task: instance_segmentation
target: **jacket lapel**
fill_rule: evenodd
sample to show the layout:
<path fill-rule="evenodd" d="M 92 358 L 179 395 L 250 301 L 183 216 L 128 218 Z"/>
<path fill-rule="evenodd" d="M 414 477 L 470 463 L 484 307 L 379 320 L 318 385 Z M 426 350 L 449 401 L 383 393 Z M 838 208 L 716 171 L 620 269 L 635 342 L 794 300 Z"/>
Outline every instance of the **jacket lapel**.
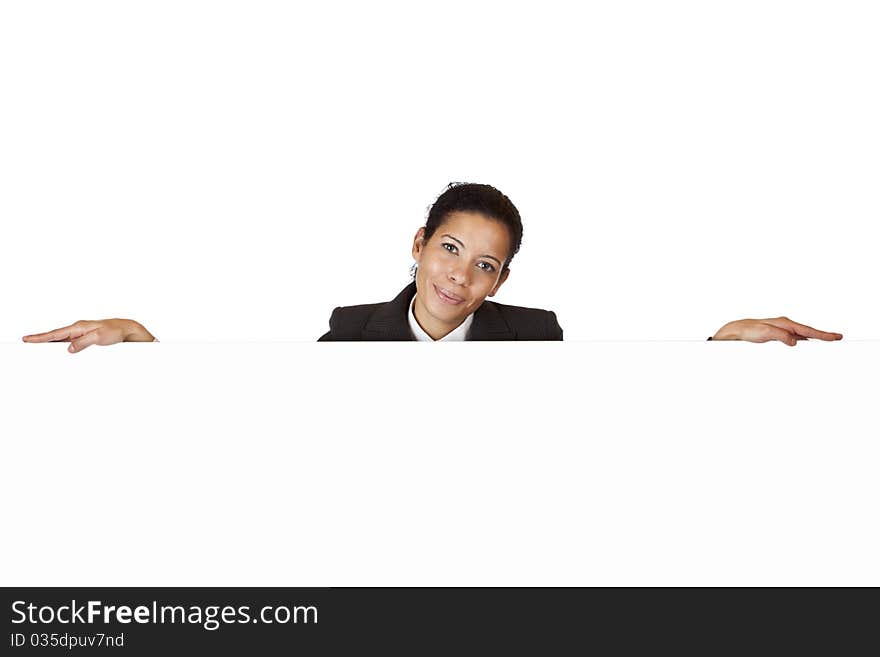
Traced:
<path fill-rule="evenodd" d="M 372 314 L 362 331 L 362 339 L 366 341 L 412 341 L 413 337 L 410 331 L 407 316 L 412 299 L 416 291 L 415 281 L 406 286 L 392 301 L 380 305 Z"/>

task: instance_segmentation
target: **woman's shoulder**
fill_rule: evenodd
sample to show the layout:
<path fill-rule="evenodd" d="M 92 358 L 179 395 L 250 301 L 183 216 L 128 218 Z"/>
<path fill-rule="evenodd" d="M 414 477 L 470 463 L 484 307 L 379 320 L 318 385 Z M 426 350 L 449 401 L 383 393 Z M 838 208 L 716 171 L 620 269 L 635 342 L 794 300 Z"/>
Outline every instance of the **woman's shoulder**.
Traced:
<path fill-rule="evenodd" d="M 322 341 L 375 339 L 379 340 L 398 339 L 407 339 L 409 332 L 406 316 L 407 310 L 415 292 L 415 282 L 409 284 L 391 301 L 335 307 L 330 318 L 330 331 L 318 340 Z"/>
<path fill-rule="evenodd" d="M 335 307 L 332 312 L 329 321 L 330 331 L 319 339 L 319 341 L 327 341 L 331 339 L 342 340 L 348 339 L 353 340 L 359 339 L 362 331 L 369 319 L 385 303 L 374 303 Z"/>
<path fill-rule="evenodd" d="M 550 310 L 539 308 L 521 306 L 505 304 L 493 301 L 487 299 L 484 303 L 493 305 L 500 313 L 506 317 L 529 318 L 533 319 L 544 318 L 551 316 L 556 317 L 555 312 Z"/>
<path fill-rule="evenodd" d="M 554 311 L 538 308 L 510 305 L 487 300 L 480 307 L 500 315 L 508 325 L 518 335 L 517 339 L 536 340 L 562 340 L 563 331 L 558 322 L 557 316 Z"/>

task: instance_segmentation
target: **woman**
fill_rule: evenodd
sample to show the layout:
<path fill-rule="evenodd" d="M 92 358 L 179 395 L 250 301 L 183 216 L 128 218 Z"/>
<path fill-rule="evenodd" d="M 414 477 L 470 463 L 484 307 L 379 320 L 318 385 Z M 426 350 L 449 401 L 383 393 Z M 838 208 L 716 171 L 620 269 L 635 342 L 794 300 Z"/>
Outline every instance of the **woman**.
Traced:
<path fill-rule="evenodd" d="M 431 207 L 425 226 L 417 230 L 412 247 L 414 281 L 391 302 L 336 308 L 330 318 L 330 330 L 319 341 L 406 341 L 523 340 L 562 340 L 562 331 L 553 312 L 494 303 L 484 299 L 494 296 L 509 276 L 509 263 L 521 247 L 522 225 L 519 213 L 510 200 L 493 186 L 475 184 L 452 184 Z"/>
<path fill-rule="evenodd" d="M 508 197 L 490 185 L 452 183 L 431 207 L 425 226 L 417 230 L 412 247 L 414 281 L 389 302 L 335 308 L 330 318 L 330 329 L 318 341 L 389 341 L 562 340 L 563 333 L 553 312 L 485 301 L 497 293 L 510 274 L 509 264 L 521 245 L 522 225 L 519 213 Z M 82 321 L 45 333 L 23 336 L 26 342 L 70 341 L 70 353 L 76 353 L 92 345 L 108 345 L 120 342 L 149 342 L 157 340 L 142 324 L 129 319 L 106 319 L 95 321 Z M 843 335 L 821 331 L 781 317 L 760 320 L 744 319 L 725 324 L 710 340 L 781 341 L 793 346 L 801 339 L 839 340 Z"/>

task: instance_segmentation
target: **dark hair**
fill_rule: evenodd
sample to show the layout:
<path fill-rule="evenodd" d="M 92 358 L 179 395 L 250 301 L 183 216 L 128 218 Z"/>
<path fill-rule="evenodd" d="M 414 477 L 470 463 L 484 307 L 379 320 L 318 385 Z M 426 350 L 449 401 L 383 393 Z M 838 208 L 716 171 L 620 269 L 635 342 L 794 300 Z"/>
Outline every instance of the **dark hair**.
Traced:
<path fill-rule="evenodd" d="M 523 228 L 519 212 L 509 198 L 497 189 L 488 184 L 464 183 L 453 182 L 448 185 L 446 189 L 436 200 L 429 211 L 425 226 L 424 238 L 426 243 L 452 212 L 461 211 L 477 212 L 502 223 L 507 227 L 510 238 L 510 248 L 502 269 L 506 269 L 514 256 L 520 250 Z"/>

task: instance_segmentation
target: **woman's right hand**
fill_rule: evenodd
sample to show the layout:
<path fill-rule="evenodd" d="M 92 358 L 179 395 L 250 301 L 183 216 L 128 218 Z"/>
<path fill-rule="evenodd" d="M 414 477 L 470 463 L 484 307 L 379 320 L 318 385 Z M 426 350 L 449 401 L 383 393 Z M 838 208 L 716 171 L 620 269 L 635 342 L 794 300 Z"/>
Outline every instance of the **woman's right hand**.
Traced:
<path fill-rule="evenodd" d="M 143 325 L 133 320 L 115 318 L 99 320 L 81 320 L 67 326 L 42 333 L 23 336 L 23 341 L 31 343 L 48 342 L 71 342 L 68 351 L 72 353 L 76 353 L 92 345 L 106 346 L 122 342 L 151 342 L 156 340 Z"/>

